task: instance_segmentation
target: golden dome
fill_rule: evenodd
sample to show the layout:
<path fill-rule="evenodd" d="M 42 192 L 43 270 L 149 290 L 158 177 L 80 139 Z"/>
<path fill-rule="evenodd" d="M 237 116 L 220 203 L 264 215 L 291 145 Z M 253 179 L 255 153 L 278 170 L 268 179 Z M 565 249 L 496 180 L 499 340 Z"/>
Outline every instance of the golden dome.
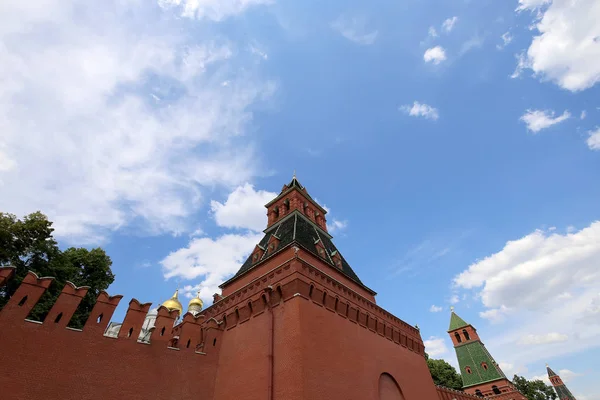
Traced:
<path fill-rule="evenodd" d="M 188 306 L 188 311 L 194 311 L 198 312 L 202 310 L 203 306 L 203 302 L 200 298 L 200 292 L 198 292 L 196 297 L 192 298 L 189 303 Z"/>
<path fill-rule="evenodd" d="M 162 306 L 166 307 L 169 311 L 178 310 L 180 315 L 182 314 L 183 308 L 181 303 L 178 299 L 178 289 L 177 289 L 173 296 L 168 300 L 163 303 L 162 302 Z"/>

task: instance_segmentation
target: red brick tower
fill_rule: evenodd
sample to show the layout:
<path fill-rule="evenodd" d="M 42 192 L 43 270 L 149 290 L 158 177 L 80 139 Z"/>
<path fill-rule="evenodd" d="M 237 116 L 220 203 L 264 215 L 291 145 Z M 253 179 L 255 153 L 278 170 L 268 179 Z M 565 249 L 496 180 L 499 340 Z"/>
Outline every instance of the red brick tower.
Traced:
<path fill-rule="evenodd" d="M 43 323 L 27 320 L 28 314 L 52 283 L 52 278 L 40 278 L 30 271 L 0 313 L 0 391 L 2 400 L 102 400 L 106 399 L 251 400 L 463 400 L 473 398 L 463 393 L 435 387 L 424 357 L 424 347 L 419 331 L 378 306 L 373 291 L 364 285 L 333 243 L 326 224 L 325 213 L 295 177 L 267 207 L 268 223 L 264 236 L 235 276 L 222 285 L 222 295 L 215 295 L 215 304 L 203 310 L 200 299 L 192 300 L 185 315 L 176 294 L 151 314 L 149 304 L 131 299 L 123 323 L 108 323 L 121 298 L 101 292 L 83 330 L 67 328 L 67 324 L 88 289 L 67 284 Z M 14 268 L 0 267 L 0 287 L 15 277 Z"/>
<path fill-rule="evenodd" d="M 463 390 L 467 393 L 487 398 L 502 399 L 527 400 L 506 377 L 500 367 L 492 357 L 479 337 L 475 328 L 461 318 L 452 310 L 450 324 L 448 332 L 454 345 L 460 368 L 460 372 L 463 382 Z"/>
<path fill-rule="evenodd" d="M 558 400 L 576 400 L 575 398 L 566 386 L 558 374 L 557 374 L 546 364 L 548 376 L 558 396 Z"/>
<path fill-rule="evenodd" d="M 355 399 L 416 400 L 437 400 L 438 396 L 424 357 L 424 346 L 418 330 L 376 305 L 374 292 L 363 284 L 332 241 L 326 225 L 326 210 L 319 206 L 295 177 L 283 187 L 279 195 L 266 205 L 268 218 L 265 235 L 235 276 L 221 285 L 222 297 L 204 312 L 207 318 L 214 317 L 224 326 L 214 399 L 259 399 L 294 400 L 316 399 L 345 400 Z"/>

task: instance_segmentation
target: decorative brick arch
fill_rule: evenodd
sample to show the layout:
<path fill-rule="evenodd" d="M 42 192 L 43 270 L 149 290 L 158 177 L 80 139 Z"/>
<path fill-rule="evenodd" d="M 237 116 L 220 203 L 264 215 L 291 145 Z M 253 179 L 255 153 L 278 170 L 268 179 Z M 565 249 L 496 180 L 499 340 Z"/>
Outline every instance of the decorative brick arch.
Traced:
<path fill-rule="evenodd" d="M 405 400 L 401 390 L 395 379 L 388 373 L 382 373 L 379 379 L 379 400 Z"/>

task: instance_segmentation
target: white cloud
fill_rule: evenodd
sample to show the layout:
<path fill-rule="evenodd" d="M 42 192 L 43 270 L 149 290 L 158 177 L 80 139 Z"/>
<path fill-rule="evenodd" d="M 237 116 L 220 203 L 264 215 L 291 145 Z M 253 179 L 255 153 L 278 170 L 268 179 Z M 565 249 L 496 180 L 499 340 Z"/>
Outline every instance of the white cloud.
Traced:
<path fill-rule="evenodd" d="M 519 0 L 519 4 L 516 10 L 517 11 L 531 10 L 535 10 L 545 5 L 549 4 L 552 0 Z"/>
<path fill-rule="evenodd" d="M 418 117 L 423 117 L 427 119 L 431 119 L 436 120 L 439 118 L 438 110 L 429 105 L 415 101 L 412 105 L 405 105 L 400 107 L 400 110 L 411 116 Z"/>
<path fill-rule="evenodd" d="M 370 45 L 374 43 L 378 35 L 378 31 L 367 28 L 367 22 L 365 17 L 361 16 L 351 16 L 341 15 L 331 23 L 331 27 L 345 38 L 355 43 L 362 45 Z"/>
<path fill-rule="evenodd" d="M 486 319 L 493 323 L 498 323 L 503 322 L 506 318 L 507 314 L 511 313 L 509 309 L 503 305 L 499 307 L 494 309 L 489 309 L 479 313 L 479 316 L 484 319 Z"/>
<path fill-rule="evenodd" d="M 587 114 L 588 113 L 584 110 L 583 110 L 580 115 L 580 119 L 582 119 L 582 120 L 586 118 Z"/>
<path fill-rule="evenodd" d="M 226 234 L 215 239 L 209 238 L 196 238 L 191 240 L 187 246 L 171 253 L 160 262 L 163 268 L 163 273 L 166 278 L 180 277 L 187 280 L 202 278 L 201 282 L 197 285 L 184 287 L 183 292 L 194 293 L 199 290 L 201 298 L 208 304 L 212 304 L 212 294 L 221 292 L 217 286 L 236 272 L 262 237 L 262 233 L 249 233 L 245 234 Z"/>
<path fill-rule="evenodd" d="M 560 87 L 574 92 L 593 87 L 600 79 L 600 47 L 598 43 L 600 36 L 600 26 L 597 22 L 600 18 L 600 3 L 595 0 L 568 1 L 564 0 L 520 0 L 517 11 L 530 10 L 538 11 L 535 15 L 535 28 L 539 33 L 532 41 L 527 51 L 519 65 L 518 70 L 526 68 L 531 69 L 535 75 L 554 82 Z"/>
<path fill-rule="evenodd" d="M 450 304 L 457 304 L 460 300 L 458 295 L 456 294 L 455 294 L 451 296 L 450 301 L 449 299 Z"/>
<path fill-rule="evenodd" d="M 435 305 L 432 305 L 429 310 L 429 311 L 435 313 L 440 312 L 444 309 L 443 308 Z"/>
<path fill-rule="evenodd" d="M 455 25 L 458 20 L 458 18 L 457 16 L 453 16 L 453 17 L 446 19 L 442 24 L 442 30 L 446 33 L 450 33 L 453 29 Z"/>
<path fill-rule="evenodd" d="M 537 230 L 519 239 L 508 241 L 500 251 L 474 263 L 454 278 L 454 285 L 465 290 L 473 290 L 484 308 L 483 315 L 489 318 L 499 317 L 504 320 L 502 332 L 485 340 L 492 353 L 504 354 L 507 362 L 517 365 L 527 364 L 596 347 L 600 341 L 600 280 L 600 221 L 596 221 L 581 230 L 563 234 L 556 231 L 548 232 Z M 514 345 L 523 342 L 536 342 L 536 346 L 525 346 L 518 352 L 514 352 Z M 553 344 L 564 339 L 564 326 L 569 327 L 568 340 Z M 562 296 L 567 292 L 571 296 Z"/>
<path fill-rule="evenodd" d="M 571 114 L 565 110 L 562 115 L 555 117 L 554 111 L 544 110 L 527 110 L 525 114 L 519 118 L 527 125 L 527 129 L 535 133 L 559 123 L 564 121 L 570 118 Z"/>
<path fill-rule="evenodd" d="M 431 37 L 438 37 L 438 34 L 435 28 L 436 27 L 431 26 L 430 28 L 429 26 L 428 35 Z"/>
<path fill-rule="evenodd" d="M 333 219 L 331 223 L 328 223 L 328 231 L 331 233 L 338 232 L 347 228 L 348 224 L 348 222 L 344 220 L 339 220 Z"/>
<path fill-rule="evenodd" d="M 448 349 L 444 339 L 433 336 L 424 341 L 425 351 L 430 357 L 434 358 L 448 353 Z"/>
<path fill-rule="evenodd" d="M 0 186 L 10 188 L 11 196 L 0 197 L 0 208 L 21 215 L 40 209 L 56 222 L 57 235 L 78 243 L 103 241 L 109 232 L 136 223 L 136 229 L 152 233 L 182 233 L 190 228 L 190 216 L 203 205 L 203 187 L 224 185 L 228 187 L 245 182 L 257 173 L 251 142 L 242 136 L 252 117 L 249 106 L 270 96 L 275 87 L 270 83 L 257 80 L 251 70 L 240 70 L 234 46 L 230 42 L 187 37 L 177 19 L 163 18 L 150 3 L 112 0 L 82 7 L 79 0 L 61 1 L 48 0 L 38 7 L 20 2 L 2 2 L 0 21 L 0 124 L 3 128 L 0 144 Z M 220 84 L 225 80 L 231 81 L 227 88 Z"/>
<path fill-rule="evenodd" d="M 263 206 L 276 197 L 276 193 L 260 190 L 256 191 L 253 186 L 248 183 L 238 187 L 230 193 L 224 204 L 217 201 L 211 201 L 211 209 L 214 214 L 217 225 L 222 227 L 248 229 L 255 231 L 261 231 L 265 229 L 267 224 L 266 208 Z"/>
<path fill-rule="evenodd" d="M 535 335 L 533 334 L 527 335 L 520 339 L 518 343 L 522 345 L 534 345 L 564 342 L 568 340 L 568 335 L 554 332 L 551 333 Z"/>
<path fill-rule="evenodd" d="M 600 150 L 600 128 L 598 128 L 594 131 L 589 131 L 589 136 L 586 142 L 587 142 L 588 147 L 592 150 Z"/>
<path fill-rule="evenodd" d="M 201 19 L 206 18 L 216 21 L 220 21 L 228 17 L 237 15 L 242 13 L 253 6 L 273 4 L 274 0 L 158 0 L 158 4 L 162 7 L 166 9 L 175 7 L 181 10 L 181 15 L 185 17 Z"/>
<path fill-rule="evenodd" d="M 502 44 L 497 45 L 498 50 L 502 49 L 511 43 L 513 39 L 513 37 L 510 32 L 505 32 L 501 37 L 501 38 L 503 42 Z"/>
<path fill-rule="evenodd" d="M 446 60 L 446 56 L 445 51 L 441 46 L 436 46 L 426 50 L 423 57 L 425 62 L 431 62 L 436 65 L 440 64 L 442 61 Z"/>

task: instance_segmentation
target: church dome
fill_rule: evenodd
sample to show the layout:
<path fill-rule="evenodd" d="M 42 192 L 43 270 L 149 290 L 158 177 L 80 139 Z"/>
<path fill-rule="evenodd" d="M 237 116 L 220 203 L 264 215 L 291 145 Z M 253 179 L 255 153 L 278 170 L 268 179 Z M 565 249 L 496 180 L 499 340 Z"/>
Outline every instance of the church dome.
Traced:
<path fill-rule="evenodd" d="M 203 302 L 200 298 L 200 292 L 198 292 L 196 297 L 192 298 L 189 303 L 188 306 L 188 311 L 193 313 L 194 315 L 202 310 L 203 306 Z"/>
<path fill-rule="evenodd" d="M 176 291 L 172 297 L 168 300 L 163 303 L 162 302 L 162 306 L 166 307 L 169 311 L 178 310 L 180 315 L 182 314 L 183 308 L 181 303 L 178 298 L 178 290 L 176 290 Z"/>

